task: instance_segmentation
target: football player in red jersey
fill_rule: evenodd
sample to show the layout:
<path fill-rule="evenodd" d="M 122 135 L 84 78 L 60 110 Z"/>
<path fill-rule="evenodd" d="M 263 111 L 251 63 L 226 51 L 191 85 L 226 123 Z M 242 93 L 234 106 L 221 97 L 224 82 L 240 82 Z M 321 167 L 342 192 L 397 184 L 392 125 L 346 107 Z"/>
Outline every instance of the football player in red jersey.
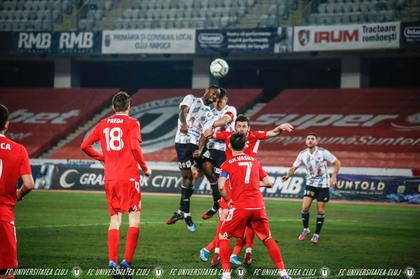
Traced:
<path fill-rule="evenodd" d="M 8 110 L 5 106 L 0 104 L 0 278 L 14 278 L 10 271 L 16 268 L 18 264 L 17 257 L 17 252 L 15 228 L 14 208 L 16 204 L 16 201 L 20 201 L 27 194 L 33 189 L 34 183 L 28 155 L 25 147 L 11 140 L 4 135 L 9 127 L 8 116 Z M 15 188 L 18 182 L 20 176 L 23 183 L 20 189 Z"/>
<path fill-rule="evenodd" d="M 119 241 L 119 229 L 123 212 L 128 214 L 129 226 L 126 239 L 126 245 L 123 259 L 120 264 L 121 268 L 129 271 L 131 268 L 132 261 L 138 241 L 140 220 L 141 202 L 139 165 L 146 176 L 150 176 L 151 172 L 144 159 L 140 145 L 142 141 L 140 133 L 140 124 L 138 120 L 128 116 L 129 111 L 131 107 L 131 100 L 129 95 L 124 92 L 119 92 L 113 96 L 112 104 L 115 114 L 107 118 L 100 121 L 81 145 L 81 149 L 89 156 L 104 163 L 104 177 L 105 191 L 108 204 L 110 219 L 110 224 L 108 232 L 108 246 L 109 268 L 115 272 L 117 268 Z M 100 142 L 102 154 L 95 150 L 92 145 L 96 142 Z"/>
<path fill-rule="evenodd" d="M 246 145 L 244 149 L 244 153 L 255 158 L 259 147 L 260 141 L 263 140 L 280 135 L 282 131 L 293 132 L 294 128 L 288 123 L 282 124 L 269 131 L 250 131 L 249 119 L 243 115 L 239 115 L 235 122 L 235 131 L 246 135 Z M 240 252 L 246 240 L 246 251 L 244 259 L 244 263 L 249 266 L 252 262 L 252 255 L 253 241 L 255 235 L 251 227 L 247 227 L 245 231 L 245 241 L 241 238 L 237 238 L 235 247 L 230 258 L 231 262 L 236 265 L 240 265 L 241 263 L 237 256 Z M 220 140 L 225 141 L 226 145 L 226 159 L 229 160 L 232 156 L 232 151 L 229 146 L 230 142 L 230 137 L 236 132 L 222 131 L 218 131 L 214 132 L 210 131 L 206 131 L 205 136 Z M 203 261 L 207 261 L 209 252 L 214 248 L 215 252 L 212 263 L 212 266 L 216 266 L 218 262 L 218 231 L 216 231 L 216 238 L 204 248 L 200 250 L 200 259 Z M 221 208 L 226 211 L 227 208 L 225 203 L 221 200 Z M 199 151 L 204 147 L 203 141 L 200 142 Z M 219 217 L 223 217 L 226 213 L 219 213 Z M 224 218 L 219 218 L 221 223 Z"/>
<path fill-rule="evenodd" d="M 230 243 L 229 238 L 234 237 L 239 238 L 243 237 L 247 224 L 250 224 L 259 239 L 262 240 L 268 251 L 280 274 L 283 279 L 289 278 L 286 271 L 279 248 L 274 240 L 271 236 L 265 206 L 262 195 L 259 188 L 261 180 L 263 185 L 270 186 L 271 184 L 268 176 L 256 158 L 244 153 L 246 146 L 246 136 L 241 133 L 237 133 L 230 136 L 230 146 L 232 150 L 232 158 L 224 162 L 221 167 L 221 174 L 218 181 L 220 194 L 229 207 L 229 211 L 220 228 L 219 235 L 220 254 L 223 272 L 221 279 L 230 279 Z M 226 181 L 230 180 L 230 196 L 226 188 Z"/>

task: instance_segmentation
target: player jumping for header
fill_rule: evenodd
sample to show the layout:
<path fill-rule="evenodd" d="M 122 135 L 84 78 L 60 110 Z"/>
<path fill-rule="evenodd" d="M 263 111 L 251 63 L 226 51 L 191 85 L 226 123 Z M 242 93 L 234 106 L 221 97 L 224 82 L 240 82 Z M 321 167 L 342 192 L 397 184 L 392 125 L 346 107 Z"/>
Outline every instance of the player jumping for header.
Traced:
<path fill-rule="evenodd" d="M 178 161 L 178 165 L 181 171 L 182 179 L 180 207 L 167 221 L 168 225 L 176 223 L 178 220 L 185 219 L 188 231 L 196 232 L 196 227 L 192 220 L 190 209 L 190 199 L 193 192 L 193 175 L 191 169 L 195 163 L 200 169 L 202 161 L 193 159 L 193 154 L 198 148 L 199 141 L 206 125 L 213 127 L 218 127 L 226 125 L 226 119 L 221 119 L 217 120 L 209 105 L 217 100 L 220 94 L 220 90 L 217 86 L 211 85 L 205 91 L 203 97 L 196 97 L 190 94 L 184 97 L 183 101 L 179 105 L 179 111 L 178 128 L 175 139 L 175 145 Z M 212 184 L 212 177 L 209 177 Z"/>

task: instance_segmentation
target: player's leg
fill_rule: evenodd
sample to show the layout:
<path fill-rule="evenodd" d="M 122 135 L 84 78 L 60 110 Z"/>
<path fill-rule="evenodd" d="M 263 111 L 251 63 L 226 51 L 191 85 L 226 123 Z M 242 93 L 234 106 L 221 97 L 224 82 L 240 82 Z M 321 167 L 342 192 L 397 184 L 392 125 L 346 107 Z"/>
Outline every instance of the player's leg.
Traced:
<path fill-rule="evenodd" d="M 212 162 L 207 160 L 205 160 L 201 165 L 201 169 L 204 174 L 209 182 L 211 187 L 213 199 L 213 205 L 207 212 L 202 215 L 202 219 L 208 219 L 212 217 L 217 211 L 219 207 L 218 201 L 220 200 L 221 196 L 218 189 L 218 176 L 219 175 L 214 172 L 214 166 Z"/>
<path fill-rule="evenodd" d="M 228 213 L 220 229 L 219 237 L 220 255 L 220 260 L 222 264 L 223 275 L 222 276 L 223 279 L 230 279 L 230 237 L 242 237 L 244 234 L 245 228 L 251 213 L 250 211 L 238 209 L 230 208 Z"/>
<path fill-rule="evenodd" d="M 131 211 L 128 215 L 129 226 L 128 228 L 126 240 L 126 246 L 124 254 L 124 261 L 131 265 L 132 263 L 133 258 L 137 245 L 140 232 L 140 212 L 138 211 Z"/>
<path fill-rule="evenodd" d="M 245 231 L 245 235 L 246 249 L 244 259 L 244 264 L 246 265 L 250 265 L 252 262 L 252 252 L 254 241 L 255 234 L 252 228 L 248 226 L 247 227 Z"/>
<path fill-rule="evenodd" d="M 118 256 L 120 233 L 119 229 L 121 224 L 121 213 L 117 213 L 110 216 L 110 223 L 108 231 L 108 256 L 109 262 L 108 266 L 112 269 L 116 269 L 117 268 Z"/>
<path fill-rule="evenodd" d="M 15 229 L 14 222 L 0 221 L 0 278 L 15 278 L 13 275 L 13 271 L 17 266 L 17 250 Z"/>
<path fill-rule="evenodd" d="M 220 260 L 220 242 L 219 235 L 221 227 L 228 213 L 228 211 L 227 204 L 223 201 L 225 200 L 221 200 L 220 203 L 220 207 L 218 213 L 219 217 L 218 228 L 216 233 L 215 242 L 215 246 L 214 253 L 211 265 L 213 268 L 217 266 Z"/>
<path fill-rule="evenodd" d="M 233 264 L 237 265 L 241 265 L 242 264 L 239 259 L 238 256 L 240 253 L 245 242 L 245 232 L 244 235 L 242 237 L 238 238 L 236 238 L 235 243 L 235 245 L 230 256 L 230 262 Z"/>
<path fill-rule="evenodd" d="M 121 215 L 120 211 L 121 207 L 120 199 L 118 197 L 118 189 L 119 189 L 117 181 L 105 181 L 105 185 L 104 185 L 110 218 L 110 224 L 108 230 L 108 267 L 111 271 L 112 278 L 120 278 L 117 272 L 118 264 L 117 266 L 118 258 L 118 254 L 120 233 L 119 229 L 121 224 Z"/>
<path fill-rule="evenodd" d="M 323 201 L 317 201 L 317 215 L 316 226 L 316 230 L 314 234 L 311 239 L 311 241 L 313 244 L 317 244 L 319 239 L 319 235 L 323 226 L 325 218 L 326 203 L 329 201 L 324 197 L 324 198 L 321 197 L 322 200 L 326 200 L 325 202 Z M 328 195 L 329 197 L 329 192 Z"/>
<path fill-rule="evenodd" d="M 167 220 L 166 224 L 174 224 L 179 220 L 184 219 L 184 212 L 187 211 L 189 215 L 190 205 L 190 198 L 193 192 L 193 175 L 191 169 L 192 165 L 193 167 L 192 154 L 190 144 L 182 144 L 176 143 L 175 147 L 177 154 L 178 165 L 180 170 L 182 179 L 181 186 L 181 190 L 180 205 L 178 210 Z"/>
<path fill-rule="evenodd" d="M 267 216 L 265 210 L 255 210 L 251 223 L 250 223 L 255 233 L 260 240 L 262 240 L 267 249 L 268 252 L 273 262 L 276 266 L 280 273 L 282 279 L 288 279 L 289 277 L 286 271 L 283 259 L 279 248 L 274 239 L 272 238 L 268 222 Z"/>
<path fill-rule="evenodd" d="M 298 238 L 298 239 L 302 241 L 305 240 L 310 231 L 309 228 L 310 208 L 314 198 L 315 194 L 313 187 L 309 186 L 307 186 L 304 192 L 301 215 L 303 226 L 303 230 L 300 234 Z"/>

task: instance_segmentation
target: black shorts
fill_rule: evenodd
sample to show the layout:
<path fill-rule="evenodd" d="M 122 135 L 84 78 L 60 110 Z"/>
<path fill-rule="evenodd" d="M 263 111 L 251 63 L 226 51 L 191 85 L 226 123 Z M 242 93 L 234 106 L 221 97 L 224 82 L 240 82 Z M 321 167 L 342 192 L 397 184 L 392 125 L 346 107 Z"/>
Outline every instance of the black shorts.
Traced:
<path fill-rule="evenodd" d="M 202 156 L 202 161 L 210 161 L 212 164 L 214 168 L 215 173 L 220 174 L 220 167 L 224 162 L 226 159 L 226 155 L 224 151 L 213 149 L 209 149 L 205 148 L 203 151 Z"/>
<path fill-rule="evenodd" d="M 194 164 L 195 162 L 193 156 L 193 152 L 198 149 L 198 146 L 193 144 L 187 143 L 188 144 L 175 143 L 175 147 L 177 155 L 178 165 L 180 169 L 187 169 L 191 168 Z"/>
<path fill-rule="evenodd" d="M 328 202 L 330 198 L 329 187 L 327 188 L 316 187 L 307 185 L 304 192 L 304 197 L 309 197 L 313 199 L 315 199 L 320 202 Z"/>

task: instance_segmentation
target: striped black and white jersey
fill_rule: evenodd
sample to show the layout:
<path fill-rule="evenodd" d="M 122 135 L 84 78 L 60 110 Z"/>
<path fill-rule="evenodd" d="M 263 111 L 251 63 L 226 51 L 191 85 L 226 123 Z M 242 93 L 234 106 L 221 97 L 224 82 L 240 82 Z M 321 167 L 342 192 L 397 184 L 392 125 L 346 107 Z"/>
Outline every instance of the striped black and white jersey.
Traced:
<path fill-rule="evenodd" d="M 227 105 L 220 111 L 215 108 L 214 107 L 212 111 L 216 118 L 216 120 L 220 119 L 226 115 L 228 115 L 231 119 L 231 121 L 224 127 L 218 127 L 213 130 L 216 132 L 223 131 L 227 131 L 229 132 L 234 131 L 234 126 L 235 120 L 237 116 L 237 112 L 236 108 L 232 106 Z M 211 138 L 207 141 L 207 145 L 206 145 L 208 149 L 213 149 L 223 151 L 225 151 L 226 147 L 225 141 L 215 140 L 217 139 Z"/>
<path fill-rule="evenodd" d="M 196 97 L 192 95 L 186 95 L 178 107 L 184 106 L 184 105 L 189 107 L 188 113 L 186 117 L 186 121 L 188 126 L 188 134 L 184 134 L 180 132 L 181 122 L 178 118 L 178 127 L 175 139 L 175 143 L 189 143 L 193 144 L 198 145 L 199 140 L 204 130 L 204 126 L 206 123 L 213 124 L 215 120 L 215 116 L 213 115 L 212 110 L 209 106 L 205 105 L 202 98 Z"/>
<path fill-rule="evenodd" d="M 309 186 L 326 188 L 330 187 L 329 182 L 328 168 L 327 163 L 333 163 L 336 159 L 336 157 L 326 149 L 316 147 L 314 152 L 311 154 L 308 149 L 301 151 L 293 164 L 294 167 L 298 167 L 303 166 L 306 170 L 306 184 Z"/>

